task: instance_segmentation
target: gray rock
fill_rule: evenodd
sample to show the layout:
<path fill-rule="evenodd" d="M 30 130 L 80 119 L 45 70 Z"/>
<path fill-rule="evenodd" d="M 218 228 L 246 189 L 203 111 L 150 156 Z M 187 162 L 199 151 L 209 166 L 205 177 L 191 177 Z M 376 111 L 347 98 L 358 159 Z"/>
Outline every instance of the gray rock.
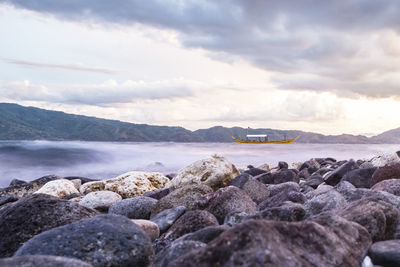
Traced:
<path fill-rule="evenodd" d="M 191 233 L 186 234 L 182 236 L 174 241 L 175 242 L 186 240 L 198 241 L 204 243 L 208 243 L 213 240 L 217 237 L 222 233 L 231 228 L 227 225 L 218 225 L 216 226 L 209 226 L 196 231 Z"/>
<path fill-rule="evenodd" d="M 287 162 L 281 161 L 278 163 L 278 168 L 281 169 L 288 169 L 288 167 L 289 167 Z"/>
<path fill-rule="evenodd" d="M 322 194 L 317 195 L 311 199 L 307 200 L 304 206 L 306 211 L 306 215 L 307 217 L 315 215 L 320 213 L 326 211 L 338 208 L 342 208 L 346 206 L 347 203 L 344 198 L 341 194 L 334 190 L 330 190 Z"/>
<path fill-rule="evenodd" d="M 387 179 L 389 180 L 384 180 L 380 182 L 375 184 L 371 189 L 374 190 L 384 191 L 397 196 L 400 196 L 400 179 Z"/>
<path fill-rule="evenodd" d="M 5 204 L 17 201 L 19 198 L 14 195 L 5 195 L 0 197 L 0 206 L 1 206 Z"/>
<path fill-rule="evenodd" d="M 179 217 L 186 211 L 186 207 L 184 206 L 177 206 L 177 207 L 170 209 L 165 210 L 157 214 L 157 215 L 150 219 L 153 222 L 157 224 L 160 230 L 160 233 L 163 233 L 168 230 Z"/>
<path fill-rule="evenodd" d="M 387 267 L 396 267 L 400 266 L 400 240 L 390 240 L 386 241 L 383 241 L 374 243 L 370 248 L 368 254 L 371 258 L 374 264 L 381 265 Z"/>
<path fill-rule="evenodd" d="M 278 172 L 272 174 L 268 179 L 264 179 L 261 181 L 260 182 L 267 184 L 277 184 L 289 182 L 294 182 L 299 183 L 299 177 L 295 171 L 291 169 L 281 169 L 277 171 Z"/>
<path fill-rule="evenodd" d="M 325 183 L 326 183 L 333 186 L 339 183 L 345 174 L 355 169 L 357 169 L 359 168 L 356 162 L 352 159 L 349 160 L 349 161 L 343 164 L 339 167 L 330 173 L 329 173 L 324 177 Z"/>
<path fill-rule="evenodd" d="M 251 215 L 245 212 L 232 212 L 228 214 L 227 214 L 224 219 L 224 223 L 222 224 L 229 226 L 233 226 L 237 224 L 241 223 L 247 219 Z M 252 215 L 254 215 L 253 213 Z"/>
<path fill-rule="evenodd" d="M 344 175 L 342 181 L 347 181 L 354 185 L 357 188 L 371 188 L 372 176 L 375 171 L 378 168 L 374 167 L 372 168 L 368 168 L 356 169 L 349 172 Z"/>
<path fill-rule="evenodd" d="M 172 190 L 169 188 L 162 188 L 155 191 L 150 191 L 146 192 L 143 196 L 154 198 L 154 199 L 159 200 L 164 197 L 168 195 Z M 165 177 L 169 178 L 168 175 Z"/>
<path fill-rule="evenodd" d="M 40 233 L 56 227 L 71 223 L 82 219 L 89 218 L 96 215 L 96 211 L 84 207 L 72 202 L 47 195 L 41 194 L 35 194 L 23 198 L 9 205 L 0 211 L 0 257 L 6 257 L 10 256 L 25 242 L 34 236 Z"/>
<path fill-rule="evenodd" d="M 298 183 L 292 182 L 287 182 L 274 185 L 276 184 L 271 184 L 267 185 L 267 187 L 270 192 L 270 197 L 282 192 L 283 191 L 295 191 L 300 192 L 300 187 Z"/>
<path fill-rule="evenodd" d="M 256 204 L 258 204 L 268 198 L 270 193 L 266 186 L 262 183 L 252 177 L 251 175 L 247 174 L 241 174 L 232 180 L 229 185 L 235 186 L 245 191 Z"/>
<path fill-rule="evenodd" d="M 117 214 L 125 216 L 131 219 L 150 219 L 151 211 L 157 202 L 157 200 L 153 198 L 142 196 L 138 196 L 140 197 L 135 197 L 122 200 L 111 205 L 108 211 L 111 214 Z"/>
<path fill-rule="evenodd" d="M 92 265 L 83 261 L 73 258 L 61 257 L 57 256 L 41 255 L 30 255 L 26 256 L 20 256 L 16 257 L 4 258 L 0 259 L 0 266 L 5 267 L 14 267 L 18 266 L 23 267 L 55 267 L 53 266 L 62 267 L 92 267 Z"/>
<path fill-rule="evenodd" d="M 375 184 L 384 180 L 391 179 L 399 179 L 400 177 L 400 162 L 396 162 L 398 163 L 389 164 L 382 167 L 378 167 L 378 168 L 374 173 L 372 177 L 371 186 L 375 185 Z"/>
<path fill-rule="evenodd" d="M 302 221 L 306 214 L 305 208 L 301 204 L 290 202 L 288 202 L 290 201 L 282 203 L 279 207 L 276 207 L 264 209 L 256 214 L 257 215 L 252 215 L 245 218 L 245 220 L 250 219 L 262 219 L 278 221 L 286 221 L 290 222 L 295 221 Z"/>
<path fill-rule="evenodd" d="M 306 199 L 306 197 L 302 193 L 297 191 L 293 191 L 289 188 L 281 192 L 272 196 L 264 201 L 258 205 L 258 210 L 263 210 L 269 208 L 277 207 L 281 206 L 284 202 L 290 201 L 296 203 L 301 203 L 301 204 L 305 203 Z"/>
<path fill-rule="evenodd" d="M 31 194 L 32 194 L 38 190 L 45 184 L 50 181 L 61 179 L 61 177 L 53 175 L 48 175 L 50 176 L 45 176 L 32 181 L 28 183 L 16 183 L 16 185 L 7 187 L 5 188 L 0 188 L 0 196 L 9 195 L 14 195 L 20 197 L 27 196 Z"/>
<path fill-rule="evenodd" d="M 110 191 L 94 191 L 96 192 L 91 192 L 86 195 L 80 200 L 79 204 L 86 207 L 90 208 L 95 209 L 102 212 L 108 212 L 109 207 L 113 204 L 121 201 L 122 197 L 118 194 L 114 192 Z"/>
<path fill-rule="evenodd" d="M 155 267 L 159 267 L 174 266 L 169 264 L 178 258 L 196 249 L 201 248 L 206 246 L 207 245 L 203 243 L 198 241 L 184 240 L 185 241 L 174 242 L 169 246 L 165 248 L 160 252 L 157 255 L 155 261 Z"/>
<path fill-rule="evenodd" d="M 22 180 L 16 179 L 14 179 L 10 182 L 9 187 L 11 187 L 18 186 L 27 184 L 28 182 Z"/>
<path fill-rule="evenodd" d="M 92 218 L 79 221 L 44 232 L 31 239 L 22 246 L 15 254 L 16 256 L 27 255 L 60 255 L 77 258 L 89 262 L 94 266 L 148 266 L 153 262 L 154 254 L 149 237 L 134 223 L 124 216 L 107 214 L 109 215 L 100 215 Z"/>
<path fill-rule="evenodd" d="M 246 192 L 236 187 L 232 186 L 228 186 L 218 190 L 214 193 L 206 195 L 197 202 L 196 208 L 206 210 L 215 215 L 219 222 L 219 223 L 223 223 L 224 219 L 226 215 L 232 212 L 244 212 L 251 213 L 256 212 L 256 205 Z"/>
<path fill-rule="evenodd" d="M 324 180 L 321 175 L 316 174 L 314 175 L 313 175 L 306 179 L 305 183 L 304 184 L 309 186 L 315 189 L 316 188 L 321 184 L 325 181 Z"/>
<path fill-rule="evenodd" d="M 267 173 L 267 171 L 262 169 L 251 167 L 253 168 L 249 168 L 249 169 L 243 172 L 246 174 L 248 174 L 252 176 L 257 176 L 261 174 Z"/>

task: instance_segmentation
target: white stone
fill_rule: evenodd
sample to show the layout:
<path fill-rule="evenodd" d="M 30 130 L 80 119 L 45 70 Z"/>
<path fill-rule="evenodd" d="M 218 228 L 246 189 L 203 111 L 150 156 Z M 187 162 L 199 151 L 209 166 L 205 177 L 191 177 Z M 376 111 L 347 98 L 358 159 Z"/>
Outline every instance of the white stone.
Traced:
<path fill-rule="evenodd" d="M 122 200 L 122 197 L 118 194 L 114 192 L 108 191 L 95 191 L 97 192 L 93 192 L 89 193 L 80 200 L 79 204 L 86 207 L 99 210 L 102 211 L 108 211 L 108 208 L 113 204 Z"/>
<path fill-rule="evenodd" d="M 138 219 L 132 219 L 131 221 L 138 225 L 150 238 L 152 242 L 153 241 L 159 237 L 160 233 L 160 232 L 159 228 L 157 224 L 153 222 L 148 220 Z"/>
<path fill-rule="evenodd" d="M 178 172 L 177 176 L 170 181 L 169 186 L 177 188 L 192 184 L 204 184 L 209 186 L 215 190 L 221 187 L 225 186 L 234 178 L 239 175 L 239 172 L 234 165 L 225 158 L 221 156 L 214 155 L 210 158 L 197 161 L 182 169 Z"/>
<path fill-rule="evenodd" d="M 79 191 L 83 194 L 87 194 L 91 192 L 100 191 L 104 190 L 105 184 L 104 186 L 104 181 L 94 181 L 92 182 L 88 182 L 81 185 Z"/>
<path fill-rule="evenodd" d="M 75 187 L 74 183 L 68 180 L 64 179 L 57 179 L 59 180 L 54 180 L 47 183 L 37 191 L 36 190 L 35 194 L 38 193 L 51 195 L 56 197 L 63 198 L 69 195 L 74 194 L 79 194 L 79 192 Z"/>
<path fill-rule="evenodd" d="M 79 190 L 81 185 L 82 185 L 82 181 L 79 179 L 72 179 L 74 180 L 70 180 L 74 185 L 77 190 Z"/>
<path fill-rule="evenodd" d="M 371 163 L 373 167 L 382 167 L 386 165 L 389 165 L 394 164 L 400 162 L 400 159 L 396 153 L 383 153 L 383 154 L 376 156 L 371 159 L 366 161 Z"/>

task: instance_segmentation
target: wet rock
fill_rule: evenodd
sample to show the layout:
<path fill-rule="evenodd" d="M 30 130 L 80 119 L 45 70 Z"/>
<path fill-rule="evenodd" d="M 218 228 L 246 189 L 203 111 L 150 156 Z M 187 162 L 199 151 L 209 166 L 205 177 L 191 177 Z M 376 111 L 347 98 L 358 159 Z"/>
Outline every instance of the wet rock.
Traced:
<path fill-rule="evenodd" d="M 56 179 L 58 180 L 51 181 L 42 186 L 39 190 L 34 193 L 43 194 L 45 194 L 60 198 L 65 198 L 70 195 L 74 194 L 78 194 L 79 196 L 79 192 L 75 187 L 74 183 L 68 180 L 64 179 Z"/>
<path fill-rule="evenodd" d="M 5 257 L 10 256 L 25 242 L 34 236 L 40 233 L 62 225 L 68 224 L 82 219 L 89 218 L 97 214 L 95 211 L 71 202 L 47 195 L 41 194 L 36 194 L 22 198 L 16 202 L 12 203 L 0 211 L 0 257 Z"/>
<path fill-rule="evenodd" d="M 281 191 L 283 192 L 278 193 L 267 199 L 258 205 L 258 210 L 263 210 L 269 208 L 278 207 L 282 205 L 284 203 L 288 201 L 301 204 L 305 203 L 306 199 L 304 195 L 300 192 L 294 191 L 289 188 L 288 189 Z"/>
<path fill-rule="evenodd" d="M 289 167 L 287 162 L 281 161 L 278 163 L 278 168 L 281 169 L 288 169 Z"/>
<path fill-rule="evenodd" d="M 79 267 L 92 267 L 92 265 L 86 262 L 77 259 L 57 256 L 41 255 L 30 255 L 28 256 L 24 256 L 5 258 L 0 259 L 0 266 L 5 267 L 18 267 L 16 266 L 25 267 L 55 267 L 53 266 L 62 267 L 72 267 L 70 266 Z"/>
<path fill-rule="evenodd" d="M 28 183 L 28 182 L 22 180 L 16 179 L 14 179 L 10 182 L 9 187 L 24 185 Z"/>
<path fill-rule="evenodd" d="M 384 180 L 393 179 L 399 179 L 400 177 L 400 161 L 399 163 L 395 163 L 390 165 L 386 165 L 382 167 L 379 167 L 374 173 L 372 177 L 371 186 L 372 186 Z"/>
<path fill-rule="evenodd" d="M 92 192 L 83 197 L 79 203 L 81 205 L 90 208 L 95 209 L 102 212 L 107 212 L 109 208 L 112 204 L 116 203 L 122 200 L 122 197 L 116 193 L 115 193 L 111 191 L 95 191 L 97 192 Z"/>
<path fill-rule="evenodd" d="M 131 219 L 150 219 L 151 211 L 156 204 L 157 200 L 152 198 L 143 196 L 138 197 L 130 198 L 115 202 L 109 208 L 108 212 L 111 214 L 117 214 L 125 216 Z"/>
<path fill-rule="evenodd" d="M 344 175 L 342 181 L 347 181 L 354 185 L 355 187 L 360 188 L 371 188 L 372 176 L 375 171 L 378 168 L 374 167 L 372 168 L 356 169 L 349 172 Z"/>
<path fill-rule="evenodd" d="M 196 185 L 189 185 L 176 189 L 158 201 L 154 206 L 151 213 L 151 217 L 155 216 L 155 215 L 164 210 L 179 206 L 184 206 L 188 209 L 193 209 L 197 200 L 201 198 L 202 196 L 213 192 L 212 188 L 206 185 L 202 184 L 198 184 Z"/>
<path fill-rule="evenodd" d="M 392 194 L 398 196 L 400 196 L 400 179 L 387 179 L 389 180 L 384 180 L 380 182 L 375 184 L 371 189 L 374 190 L 384 191 Z"/>
<path fill-rule="evenodd" d="M 341 208 L 345 207 L 347 203 L 346 202 L 344 198 L 341 194 L 334 190 L 329 190 L 324 193 L 320 194 L 319 194 L 308 200 L 306 202 L 304 206 L 306 211 L 306 215 L 307 217 L 315 215 L 325 211 L 332 210 L 337 208 Z"/>
<path fill-rule="evenodd" d="M 179 258 L 170 265 L 173 266 L 294 266 L 358 266 L 370 244 L 368 233 L 361 226 L 346 221 L 348 232 L 352 233 L 347 235 L 345 240 L 339 238 L 335 231 L 314 222 L 299 222 L 291 223 L 260 220 L 249 220 L 226 231 L 203 248 L 197 249 Z"/>
<path fill-rule="evenodd" d="M 339 167 L 330 173 L 329 173 L 324 177 L 325 183 L 327 183 L 329 185 L 333 185 L 333 186 L 339 183 L 345 174 L 355 169 L 357 169 L 359 168 L 356 162 L 352 159 L 347 162 L 343 164 Z"/>
<path fill-rule="evenodd" d="M 50 176 L 45 176 L 27 183 L 23 184 L 21 183 L 17 185 L 4 188 L 0 188 L 0 196 L 7 195 L 14 195 L 20 197 L 27 196 L 34 193 L 35 192 L 41 188 L 46 183 L 54 180 L 61 179 L 61 177 L 53 175 L 48 175 Z"/>
<path fill-rule="evenodd" d="M 151 221 L 157 224 L 160 230 L 161 234 L 168 230 L 173 223 L 186 211 L 186 207 L 184 206 L 177 206 L 177 207 L 169 209 L 164 210 L 153 217 L 152 216 Z"/>
<path fill-rule="evenodd" d="M 160 235 L 160 231 L 157 225 L 153 222 L 148 220 L 136 219 L 132 219 L 131 221 L 135 223 L 137 225 L 147 234 L 151 241 L 153 241 L 159 237 Z"/>
<path fill-rule="evenodd" d="M 373 243 L 368 252 L 368 254 L 371 258 L 374 264 L 379 265 L 381 265 L 387 267 L 395 267 L 400 266 L 400 240 L 387 240 L 389 241 L 384 241 Z"/>
<path fill-rule="evenodd" d="M 228 186 L 218 190 L 214 193 L 203 196 L 196 204 L 197 204 L 196 208 L 206 210 L 215 215 L 219 222 L 222 224 L 226 215 L 232 212 L 243 212 L 252 213 L 256 211 L 256 205 L 250 197 L 242 190 L 236 187 L 232 186 Z"/>
<path fill-rule="evenodd" d="M 220 225 L 216 226 L 209 226 L 196 231 L 191 233 L 186 234 L 175 240 L 174 242 L 185 241 L 189 240 L 194 241 L 198 241 L 204 243 L 208 243 L 213 240 L 217 237 L 222 233 L 231 228 L 227 225 Z"/>
<path fill-rule="evenodd" d="M 141 228 L 124 216 L 107 214 L 109 215 L 100 215 L 92 218 L 79 221 L 44 232 L 31 239 L 22 246 L 15 254 L 16 256 L 27 255 L 62 255 L 68 257 L 78 258 L 90 263 L 94 266 L 148 266 L 153 262 L 154 254 L 149 237 L 145 234 Z"/>
<path fill-rule="evenodd" d="M 245 191 L 257 205 L 269 197 L 269 191 L 266 186 L 252 177 L 251 175 L 247 174 L 241 174 L 232 180 L 229 185 L 235 186 Z"/>
<path fill-rule="evenodd" d="M 354 202 L 350 204 L 343 210 L 337 212 L 338 215 L 350 221 L 356 222 L 365 227 L 370 234 L 373 241 L 376 242 L 376 241 L 392 239 L 395 233 L 398 224 L 399 214 L 398 210 L 392 205 L 381 200 L 376 200 L 367 198 Z"/>
<path fill-rule="evenodd" d="M 157 255 L 155 261 L 155 266 L 158 267 L 173 266 L 169 264 L 178 258 L 196 249 L 201 248 L 206 246 L 207 245 L 201 242 L 197 241 L 186 240 L 188 241 L 184 241 L 174 242 L 169 246 L 164 249 L 159 253 Z"/>
<path fill-rule="evenodd" d="M 150 191 L 145 193 L 143 196 L 154 198 L 154 199 L 159 200 L 164 197 L 168 195 L 171 191 L 171 189 L 169 188 L 164 188 L 154 191 Z"/>
<path fill-rule="evenodd" d="M 182 169 L 178 172 L 177 176 L 170 181 L 170 185 L 176 188 L 179 188 L 187 185 L 204 184 L 209 186 L 215 190 L 219 189 L 218 188 L 226 186 L 231 180 L 239 174 L 239 172 L 233 164 L 229 162 L 226 158 L 219 156 L 215 155 L 211 158 L 197 161 Z"/>

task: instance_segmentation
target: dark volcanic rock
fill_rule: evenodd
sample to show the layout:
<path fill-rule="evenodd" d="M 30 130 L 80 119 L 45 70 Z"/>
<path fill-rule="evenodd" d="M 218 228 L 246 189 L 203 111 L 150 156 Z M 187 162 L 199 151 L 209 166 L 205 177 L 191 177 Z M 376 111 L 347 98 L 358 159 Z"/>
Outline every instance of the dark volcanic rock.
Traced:
<path fill-rule="evenodd" d="M 289 182 L 294 182 L 299 183 L 299 177 L 295 171 L 290 169 L 282 169 L 277 172 L 273 174 L 272 173 L 272 178 L 271 182 L 268 183 L 270 184 L 277 184 Z"/>
<path fill-rule="evenodd" d="M 281 161 L 278 163 L 278 168 L 281 169 L 288 169 L 288 167 L 289 167 L 287 162 Z"/>
<path fill-rule="evenodd" d="M 321 175 L 315 174 L 307 178 L 307 179 L 304 184 L 305 185 L 309 186 L 315 189 L 316 188 L 321 184 L 325 181 L 324 180 Z"/>
<path fill-rule="evenodd" d="M 262 210 L 256 214 L 245 217 L 244 220 L 251 219 L 262 219 L 278 221 L 289 221 L 287 222 L 296 221 L 301 221 L 305 216 L 306 212 L 302 204 L 294 203 L 288 201 L 283 203 L 279 207 L 267 208 Z"/>
<path fill-rule="evenodd" d="M 175 241 L 188 240 L 197 241 L 205 243 L 208 243 L 217 237 L 222 233 L 231 228 L 227 225 L 219 225 L 217 226 L 209 226 L 201 229 L 195 232 L 186 234 L 179 238 Z"/>
<path fill-rule="evenodd" d="M 371 258 L 374 264 L 383 266 L 388 267 L 396 267 L 400 266 L 400 240 L 389 240 L 387 241 L 383 241 L 374 243 L 370 248 L 368 254 Z"/>
<path fill-rule="evenodd" d="M 140 197 L 135 197 L 122 200 L 111 205 L 108 212 L 112 214 L 117 214 L 125 216 L 131 219 L 150 219 L 151 211 L 157 202 L 157 200 L 152 198 L 143 196 L 138 196 Z"/>
<path fill-rule="evenodd" d="M 232 180 L 229 185 L 235 186 L 245 191 L 257 205 L 269 197 L 269 191 L 265 185 L 252 177 L 251 175 L 247 174 L 241 174 Z"/>
<path fill-rule="evenodd" d="M 389 180 L 384 180 L 380 182 L 375 184 L 371 189 L 374 190 L 384 191 L 392 194 L 398 196 L 400 196 L 400 179 L 387 179 Z"/>
<path fill-rule="evenodd" d="M 169 264 L 181 256 L 182 256 L 193 250 L 199 248 L 204 247 L 207 245 L 203 243 L 198 241 L 194 241 L 188 240 L 189 241 L 184 241 L 174 242 L 169 246 L 165 248 L 157 254 L 155 261 L 155 265 L 156 267 L 160 267 L 171 266 Z"/>
<path fill-rule="evenodd" d="M 188 185 L 181 188 L 176 189 L 168 194 L 168 195 L 160 199 L 157 203 L 152 210 L 151 217 L 153 217 L 161 211 L 179 206 L 184 206 L 189 209 L 193 209 L 195 202 L 199 199 L 204 195 L 213 192 L 212 188 L 208 186 L 203 184 L 197 185 Z"/>
<path fill-rule="evenodd" d="M 61 257 L 57 256 L 41 255 L 29 255 L 27 256 L 21 256 L 9 258 L 4 258 L 0 259 L 0 266 L 5 267 L 51 267 L 57 266 L 58 267 L 92 267 L 92 265 L 83 261 L 73 258 Z"/>
<path fill-rule="evenodd" d="M 8 203 L 17 201 L 18 199 L 19 198 L 13 195 L 5 195 L 1 197 L 0 198 L 0 206 L 1 206 Z"/>
<path fill-rule="evenodd" d="M 96 211 L 89 209 L 72 202 L 47 195 L 41 194 L 35 194 L 22 198 L 6 207 L 0 211 L 0 256 L 3 257 L 11 256 L 22 244 L 34 236 L 40 233 L 62 225 L 68 224 L 82 219 L 89 218 L 97 214 Z"/>
<path fill-rule="evenodd" d="M 152 218 L 150 220 L 155 223 L 156 223 L 159 228 L 161 234 L 168 230 L 179 217 L 186 211 L 186 207 L 184 206 L 177 206 L 177 207 L 170 209 L 164 210 Z"/>
<path fill-rule="evenodd" d="M 16 179 L 14 179 L 10 182 L 9 187 L 11 187 L 18 186 L 27 184 L 28 182 L 22 180 Z"/>
<path fill-rule="evenodd" d="M 295 191 L 300 192 L 300 187 L 298 183 L 292 182 L 285 182 L 287 183 L 275 184 L 268 184 L 267 187 L 270 192 L 270 197 L 287 190 L 290 191 Z"/>
<path fill-rule="evenodd" d="M 325 182 L 329 185 L 335 185 L 339 183 L 345 174 L 355 169 L 357 169 L 359 168 L 356 162 L 352 159 L 349 160 L 349 161 L 343 164 L 339 167 L 324 177 Z"/>
<path fill-rule="evenodd" d="M 307 201 L 304 206 L 306 210 L 306 213 L 307 217 L 315 215 L 325 211 L 343 207 L 347 204 L 344 198 L 341 194 L 336 191 L 333 189 L 317 195 L 308 200 Z"/>
<path fill-rule="evenodd" d="M 21 197 L 29 195 L 40 189 L 42 186 L 48 182 L 59 179 L 63 179 L 61 177 L 53 175 L 48 175 L 50 176 L 45 176 L 40 178 L 24 184 L 20 184 L 0 189 L 0 196 L 7 195 L 15 195 L 19 197 Z"/>
<path fill-rule="evenodd" d="M 291 190 L 289 187 L 288 189 L 284 190 L 281 192 L 272 196 L 264 201 L 258 205 L 258 210 L 263 210 L 269 208 L 277 207 L 281 206 L 284 202 L 289 201 L 296 203 L 301 203 L 301 204 L 305 203 L 306 199 L 306 197 L 300 192 Z"/>
<path fill-rule="evenodd" d="M 171 189 L 169 188 L 162 188 L 155 191 L 152 191 L 146 192 L 143 196 L 154 198 L 154 199 L 159 200 L 164 197 L 168 195 L 171 191 Z"/>
<path fill-rule="evenodd" d="M 372 177 L 371 186 L 375 185 L 375 184 L 384 180 L 391 179 L 399 179 L 400 177 L 400 163 L 396 163 L 388 165 L 387 165 L 383 167 L 379 167 L 374 173 Z"/>
<path fill-rule="evenodd" d="M 243 172 L 252 176 L 256 176 L 262 174 L 267 173 L 267 171 L 262 169 L 255 168 L 253 167 L 254 168 L 250 168 L 247 170 Z"/>
<path fill-rule="evenodd" d="M 141 228 L 124 216 L 116 215 L 100 215 L 92 218 L 79 221 L 44 232 L 31 239 L 22 246 L 15 254 L 16 256 L 25 255 L 60 255 L 77 258 L 89 262 L 94 266 L 148 266 L 153 262 L 154 254 L 149 237 L 145 234 Z"/>
<path fill-rule="evenodd" d="M 338 211 L 337 214 L 342 217 L 350 221 L 356 222 L 365 227 L 370 234 L 372 239 L 374 242 L 384 240 L 392 239 L 396 231 L 397 226 L 399 221 L 399 213 L 397 209 L 392 205 L 388 203 L 381 200 L 377 200 L 371 199 L 366 198 L 352 203 L 342 211 Z"/>
<path fill-rule="evenodd" d="M 289 267 L 294 266 L 359 266 L 362 259 L 370 244 L 369 235 L 360 225 L 346 221 L 342 222 L 347 226 L 346 239 L 343 240 L 344 233 L 340 239 L 335 231 L 314 222 L 298 222 L 292 223 L 261 220 L 249 220 L 226 231 L 217 238 L 209 243 L 206 247 L 198 249 L 187 254 L 174 261 L 171 265 L 176 267 L 185 266 L 285 266 Z"/>
<path fill-rule="evenodd" d="M 206 210 L 214 214 L 220 223 L 223 223 L 224 219 L 226 215 L 232 212 L 243 212 L 252 213 L 256 212 L 256 205 L 246 192 L 234 186 L 226 186 L 228 187 L 221 188 L 214 193 L 206 195 L 201 199 L 197 203 L 197 208 Z"/>
<path fill-rule="evenodd" d="M 319 159 L 311 159 L 305 162 L 300 166 L 299 171 L 302 171 L 303 169 L 307 169 L 310 174 L 311 174 L 318 170 L 321 166 L 320 162 L 324 161 L 322 160 L 324 159 L 317 160 Z"/>
<path fill-rule="evenodd" d="M 372 176 L 375 171 L 378 168 L 374 167 L 373 168 L 357 169 L 353 170 L 349 172 L 344 175 L 342 181 L 347 181 L 354 185 L 355 187 L 360 188 L 371 188 Z"/>

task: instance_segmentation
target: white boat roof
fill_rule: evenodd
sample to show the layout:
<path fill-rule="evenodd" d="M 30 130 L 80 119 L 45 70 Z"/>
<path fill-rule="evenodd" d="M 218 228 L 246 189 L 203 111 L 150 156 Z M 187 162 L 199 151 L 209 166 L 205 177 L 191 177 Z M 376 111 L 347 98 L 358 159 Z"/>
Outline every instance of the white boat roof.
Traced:
<path fill-rule="evenodd" d="M 265 134 L 262 134 L 258 135 L 247 135 L 247 137 L 267 137 L 267 135 Z"/>

